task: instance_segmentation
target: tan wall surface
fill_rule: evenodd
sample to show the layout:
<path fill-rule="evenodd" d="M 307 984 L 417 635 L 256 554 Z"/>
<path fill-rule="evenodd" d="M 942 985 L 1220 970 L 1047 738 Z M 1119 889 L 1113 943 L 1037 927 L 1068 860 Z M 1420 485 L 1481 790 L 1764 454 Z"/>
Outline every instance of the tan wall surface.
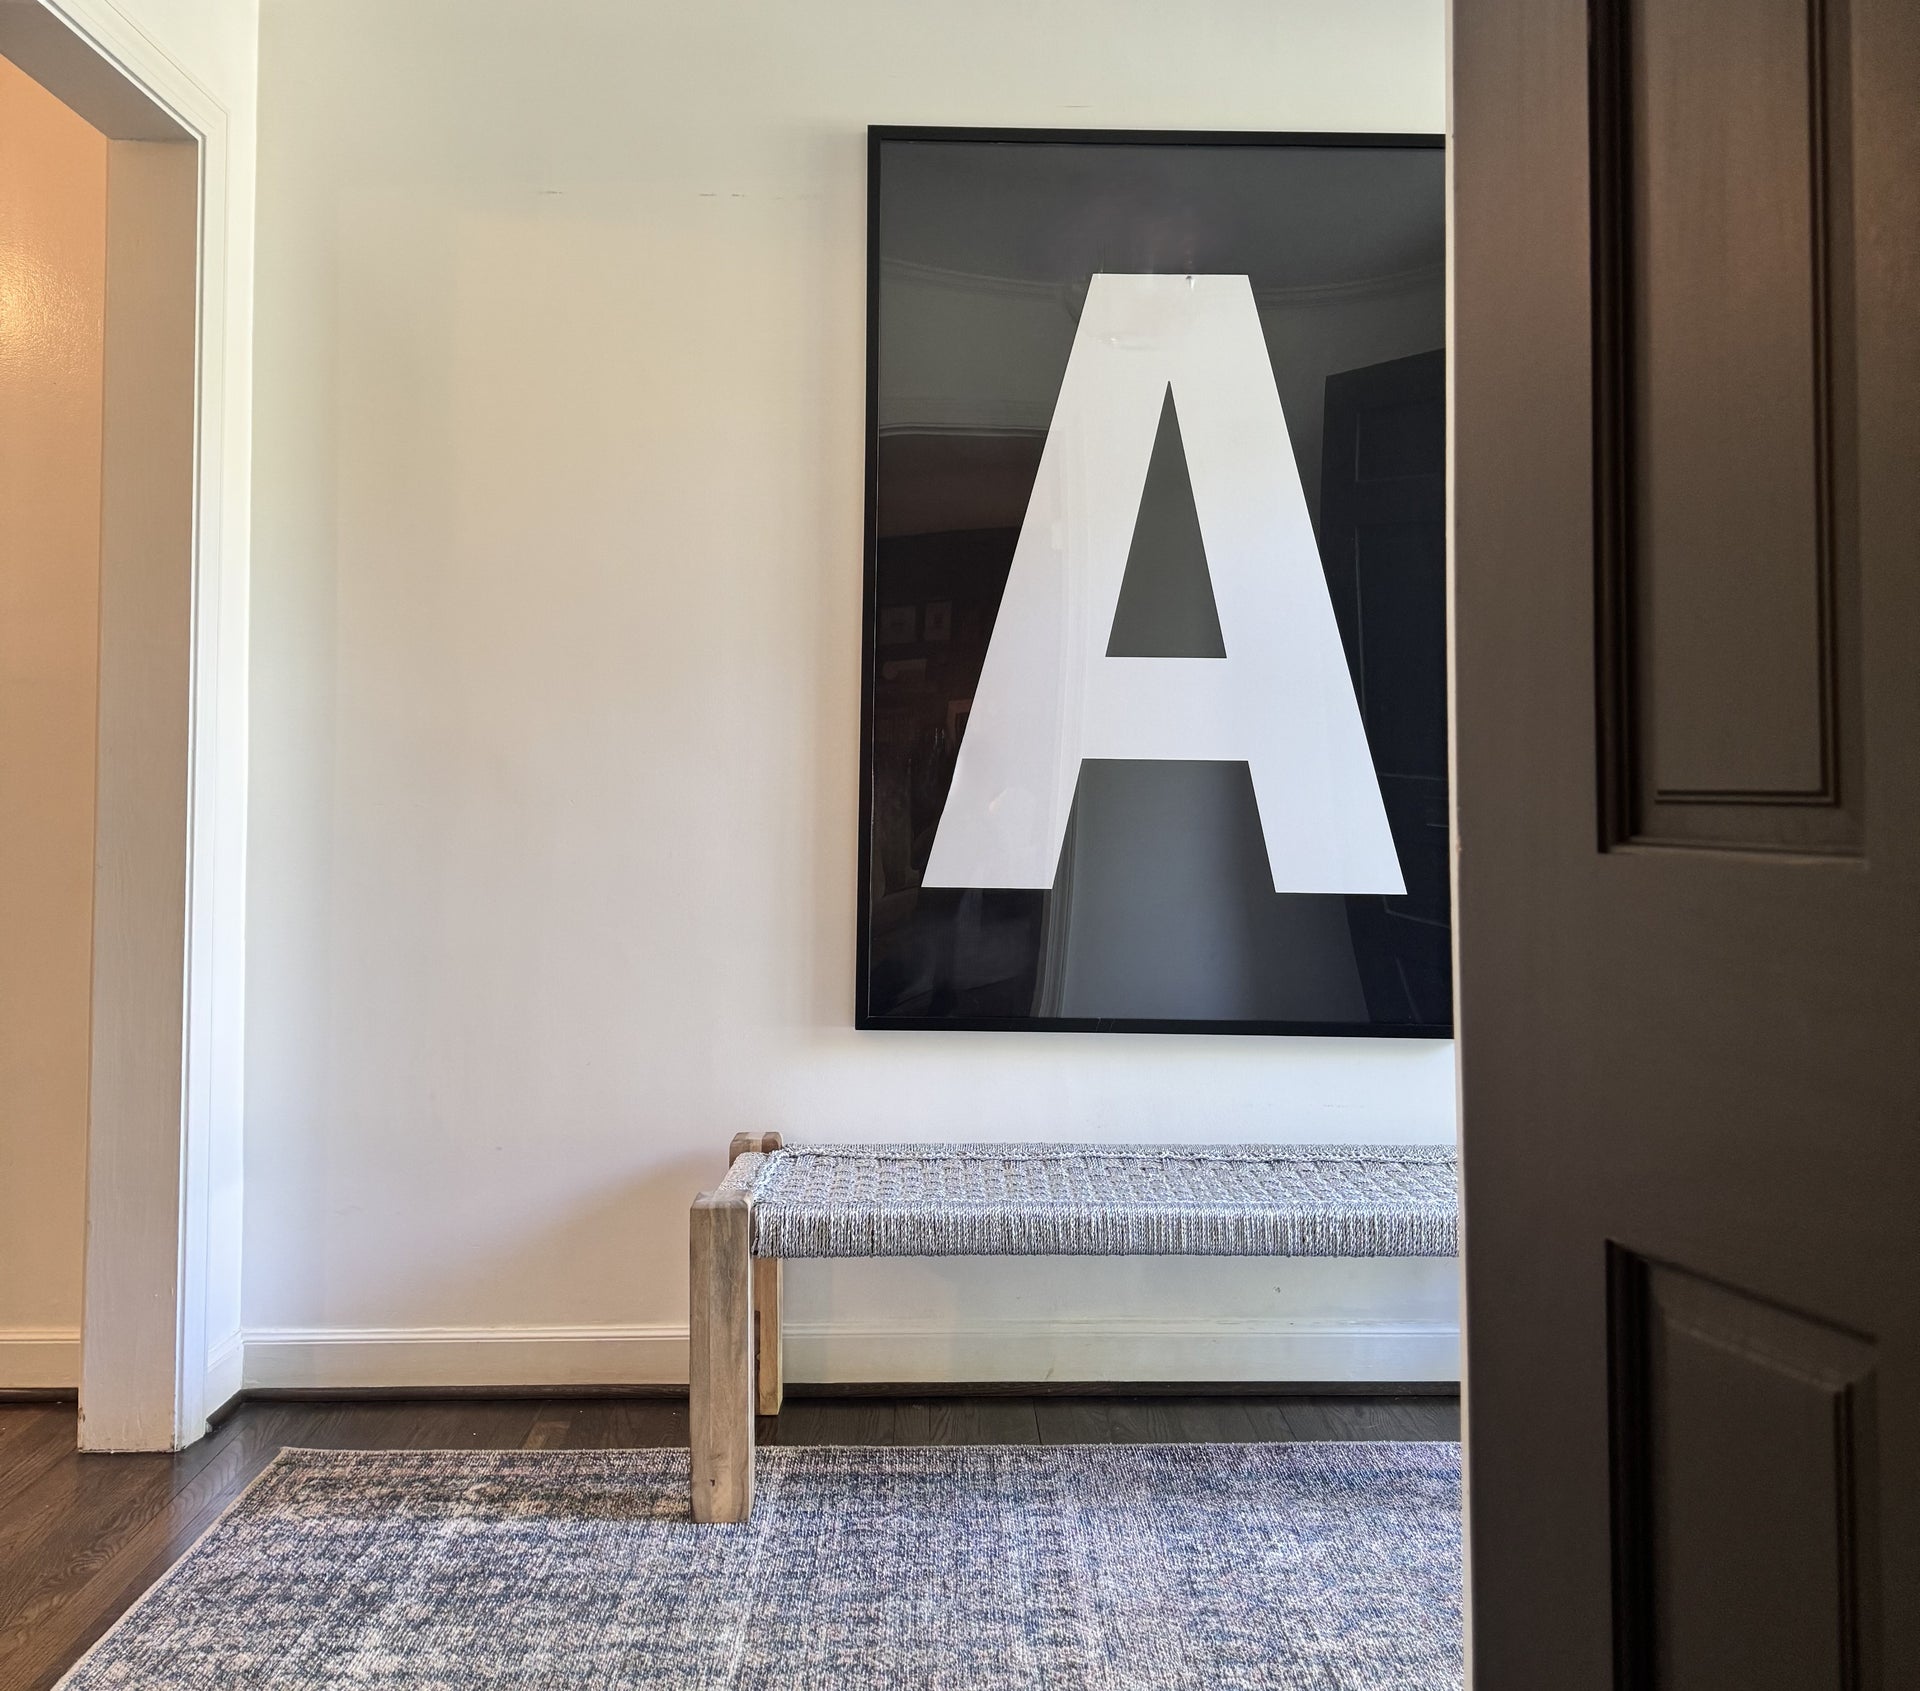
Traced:
<path fill-rule="evenodd" d="M 107 145 L 104 138 L 5 60 L 0 60 L 0 1338 L 65 1349 L 80 1313 L 88 1078 Z"/>

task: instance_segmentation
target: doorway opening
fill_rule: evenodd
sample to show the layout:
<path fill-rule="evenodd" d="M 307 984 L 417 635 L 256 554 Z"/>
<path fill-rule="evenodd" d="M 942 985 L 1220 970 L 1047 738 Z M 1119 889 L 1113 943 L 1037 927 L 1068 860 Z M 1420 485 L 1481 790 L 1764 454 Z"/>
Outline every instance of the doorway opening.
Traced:
<path fill-rule="evenodd" d="M 0 492 L 0 863 L 0 1100 L 0 1331 L 5 1333 L 3 1385 L 13 1390 L 70 1390 L 78 1378 L 88 1089 L 107 156 L 106 138 L 9 62 L 0 59 Z"/>
<path fill-rule="evenodd" d="M 223 207 L 224 118 L 216 105 L 143 39 L 103 41 L 41 5 L 0 5 L 0 120 L 9 153 L 1 209 L 0 432 L 8 446 L 0 494 L 0 588 L 9 611 L 0 674 L 8 699 L 5 852 L 17 871 L 0 912 L 3 1155 L 20 1172 L 8 1210 L 30 1206 L 34 1225 L 12 1230 L 5 1279 L 18 1288 L 0 1313 L 0 1390 L 78 1390 L 82 1449 L 172 1449 L 200 1435 L 209 1403 L 208 1330 L 237 1299 L 237 1275 L 210 1274 L 210 1254 L 238 1224 L 214 1221 L 213 1061 L 225 1033 L 212 982 L 239 954 L 220 942 L 211 892 L 240 862 L 217 836 L 218 721 L 206 708 L 243 640 L 217 645 L 221 404 L 208 405 L 209 325 L 220 320 Z"/>

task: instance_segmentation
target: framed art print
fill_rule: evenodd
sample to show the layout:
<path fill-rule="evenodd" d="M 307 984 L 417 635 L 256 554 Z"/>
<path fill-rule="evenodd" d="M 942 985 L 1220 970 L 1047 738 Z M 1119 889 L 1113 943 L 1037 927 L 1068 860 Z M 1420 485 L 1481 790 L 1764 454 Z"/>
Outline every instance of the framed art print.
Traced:
<path fill-rule="evenodd" d="M 1110 1029 L 1428 1036 L 1451 1034 L 1445 586 L 1443 157 L 1438 137 L 876 129 L 870 132 L 866 583 L 856 1024 L 865 1028 Z"/>

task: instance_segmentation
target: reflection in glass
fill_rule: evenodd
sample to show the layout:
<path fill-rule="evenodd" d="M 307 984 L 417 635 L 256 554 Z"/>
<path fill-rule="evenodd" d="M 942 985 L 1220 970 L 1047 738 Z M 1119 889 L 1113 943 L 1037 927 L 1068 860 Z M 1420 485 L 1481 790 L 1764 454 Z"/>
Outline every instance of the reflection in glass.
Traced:
<path fill-rule="evenodd" d="M 1436 148 L 887 139 L 881 142 L 875 278 L 878 308 L 870 772 L 861 1009 L 866 1025 L 1195 1024 L 1360 1032 L 1448 1032 L 1450 1023 L 1445 661 L 1442 155 Z M 1083 764 L 1054 886 L 1047 890 L 924 888 L 921 884 L 1090 278 L 1109 271 L 1248 275 L 1407 891 L 1403 897 L 1275 893 L 1245 764 L 1090 760 Z M 1141 501 L 1108 653 L 1136 657 L 1220 657 L 1221 637 L 1175 411 L 1168 397 Z"/>

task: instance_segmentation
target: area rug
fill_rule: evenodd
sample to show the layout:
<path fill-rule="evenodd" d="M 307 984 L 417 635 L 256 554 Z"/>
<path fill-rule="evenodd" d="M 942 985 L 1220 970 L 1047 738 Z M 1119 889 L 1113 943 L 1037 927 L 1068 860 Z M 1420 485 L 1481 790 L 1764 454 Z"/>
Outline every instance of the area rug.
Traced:
<path fill-rule="evenodd" d="M 1229 1691 L 1444 1691 L 1461 1686 L 1459 1448 L 1442 1442 L 1321 1444 L 907 1448 L 773 1448 L 761 1452 L 756 1512 L 748 1525 L 704 1528 L 689 1521 L 685 1452 L 286 1452 L 62 1683 L 73 1691 L 383 1688 L 724 1688 L 728 1691 Z"/>

